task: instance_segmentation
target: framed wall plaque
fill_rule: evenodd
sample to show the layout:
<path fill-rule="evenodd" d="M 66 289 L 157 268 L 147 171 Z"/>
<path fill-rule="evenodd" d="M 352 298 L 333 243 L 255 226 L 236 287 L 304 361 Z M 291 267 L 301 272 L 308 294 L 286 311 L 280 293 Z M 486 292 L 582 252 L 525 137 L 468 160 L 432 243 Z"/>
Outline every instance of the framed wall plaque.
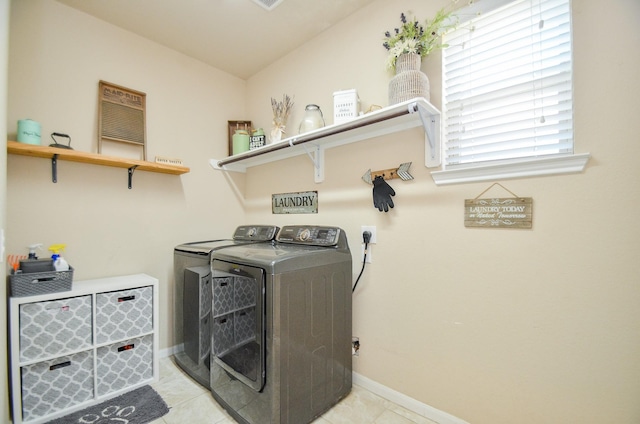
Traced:
<path fill-rule="evenodd" d="M 465 214 L 464 221 L 465 227 L 506 228 L 532 229 L 532 198 L 487 198 L 483 199 L 465 199 Z"/>
<path fill-rule="evenodd" d="M 143 160 L 146 160 L 146 94 L 141 92 L 100 80 L 99 85 L 98 151 L 98 154 L 102 152 L 102 142 L 107 141 L 133 144 L 142 147 L 143 155 Z"/>
<path fill-rule="evenodd" d="M 494 183 L 475 198 L 465 200 L 464 221 L 465 227 L 500 228 L 532 229 L 533 214 L 532 209 L 533 199 L 529 197 L 519 197 L 499 183 Z M 496 185 L 502 188 L 514 196 L 507 198 L 479 198 L 489 190 Z"/>

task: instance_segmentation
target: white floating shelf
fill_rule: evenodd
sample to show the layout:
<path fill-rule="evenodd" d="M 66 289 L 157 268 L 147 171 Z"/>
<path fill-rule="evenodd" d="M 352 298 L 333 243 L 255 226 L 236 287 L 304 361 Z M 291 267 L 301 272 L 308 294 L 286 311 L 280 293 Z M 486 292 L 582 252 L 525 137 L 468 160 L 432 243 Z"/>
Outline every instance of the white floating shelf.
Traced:
<path fill-rule="evenodd" d="M 266 145 L 260 148 L 232 156 L 221 160 L 211 159 L 210 164 L 214 169 L 226 171 L 245 172 L 248 168 L 300 155 L 308 155 L 314 163 L 315 180 L 318 184 L 324 180 L 324 149 L 336 147 L 422 126 L 425 131 L 425 167 L 436 167 L 440 165 L 440 136 L 441 126 L 440 111 L 423 98 L 416 98 L 360 116 L 348 122 L 328 126 L 302 134 L 290 137 L 275 143 Z"/>

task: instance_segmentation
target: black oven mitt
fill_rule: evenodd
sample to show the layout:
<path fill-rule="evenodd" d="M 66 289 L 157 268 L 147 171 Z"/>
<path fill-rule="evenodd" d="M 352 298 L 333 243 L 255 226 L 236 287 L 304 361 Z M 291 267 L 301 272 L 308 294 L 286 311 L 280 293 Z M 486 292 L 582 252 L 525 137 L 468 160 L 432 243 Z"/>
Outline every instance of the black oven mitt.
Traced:
<path fill-rule="evenodd" d="M 376 176 L 373 182 L 373 200 L 374 206 L 380 211 L 388 212 L 389 208 L 393 208 L 394 204 L 391 197 L 395 196 L 395 192 L 392 187 L 388 185 L 382 176 Z"/>

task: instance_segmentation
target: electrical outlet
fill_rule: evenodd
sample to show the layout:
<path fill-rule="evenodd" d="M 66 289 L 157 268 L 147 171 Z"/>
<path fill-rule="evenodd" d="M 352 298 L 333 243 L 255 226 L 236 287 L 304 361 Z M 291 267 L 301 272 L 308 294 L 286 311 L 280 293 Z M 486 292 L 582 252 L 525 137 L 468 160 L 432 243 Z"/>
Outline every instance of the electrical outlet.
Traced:
<path fill-rule="evenodd" d="M 365 225 L 361 226 L 361 237 L 363 232 L 368 231 L 371 233 L 371 237 L 369 243 L 369 244 L 373 244 L 377 243 L 376 228 L 376 226 L 363 226 Z"/>
<path fill-rule="evenodd" d="M 358 337 L 352 337 L 352 355 L 355 356 L 359 356 L 360 343 Z"/>

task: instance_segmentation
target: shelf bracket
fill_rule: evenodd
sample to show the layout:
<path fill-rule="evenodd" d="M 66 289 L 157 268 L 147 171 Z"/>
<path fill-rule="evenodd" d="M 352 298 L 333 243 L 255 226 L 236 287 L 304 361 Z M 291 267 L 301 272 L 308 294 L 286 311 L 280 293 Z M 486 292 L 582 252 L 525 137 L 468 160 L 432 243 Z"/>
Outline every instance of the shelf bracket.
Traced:
<path fill-rule="evenodd" d="M 324 180 L 324 149 L 318 145 L 314 144 L 311 152 L 307 147 L 303 144 L 301 145 L 312 162 L 314 166 L 314 179 L 315 183 L 322 183 Z"/>
<path fill-rule="evenodd" d="M 428 111 L 426 107 L 419 103 L 416 103 L 418 113 L 422 122 L 425 133 L 425 166 L 429 168 L 435 167 L 439 167 L 441 163 L 440 154 L 440 128 L 441 116 L 438 114 L 433 114 Z"/>
<path fill-rule="evenodd" d="M 134 165 L 128 168 L 128 188 L 131 189 L 132 189 L 132 182 L 133 174 L 138 165 Z"/>
<path fill-rule="evenodd" d="M 52 161 L 52 181 L 53 183 L 57 183 L 57 160 L 58 156 L 57 154 L 53 154 L 51 161 Z"/>

